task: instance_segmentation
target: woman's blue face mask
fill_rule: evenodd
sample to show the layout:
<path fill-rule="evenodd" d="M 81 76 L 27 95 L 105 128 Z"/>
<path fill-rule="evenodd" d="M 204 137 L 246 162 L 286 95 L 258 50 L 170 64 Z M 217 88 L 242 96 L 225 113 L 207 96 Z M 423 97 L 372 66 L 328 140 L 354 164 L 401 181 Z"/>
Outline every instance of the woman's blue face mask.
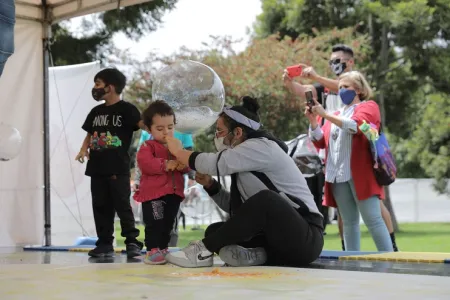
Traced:
<path fill-rule="evenodd" d="M 353 90 L 345 88 L 341 88 L 339 91 L 339 95 L 342 101 L 345 105 L 347 105 L 351 104 L 356 96 L 357 95 L 355 90 Z"/>

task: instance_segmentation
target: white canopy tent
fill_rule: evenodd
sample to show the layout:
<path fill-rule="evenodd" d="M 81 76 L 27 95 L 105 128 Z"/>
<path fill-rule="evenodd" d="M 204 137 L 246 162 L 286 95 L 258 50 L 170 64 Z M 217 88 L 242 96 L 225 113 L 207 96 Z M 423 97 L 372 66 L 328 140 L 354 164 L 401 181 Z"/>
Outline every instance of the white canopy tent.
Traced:
<path fill-rule="evenodd" d="M 42 235 L 45 247 L 51 245 L 50 184 L 50 154 L 49 101 L 49 40 L 51 36 L 51 24 L 66 19 L 89 14 L 147 2 L 152 0 L 16 0 L 15 51 L 6 64 L 0 83 L 2 94 L 0 98 L 0 121 L 15 127 L 20 131 L 23 139 L 22 151 L 16 159 L 0 164 L 0 247 L 42 243 Z"/>
<path fill-rule="evenodd" d="M 23 19 L 41 22 L 54 23 L 66 19 L 114 9 L 121 7 L 129 6 L 146 2 L 150 0 L 16 0 L 16 15 L 17 19 Z"/>

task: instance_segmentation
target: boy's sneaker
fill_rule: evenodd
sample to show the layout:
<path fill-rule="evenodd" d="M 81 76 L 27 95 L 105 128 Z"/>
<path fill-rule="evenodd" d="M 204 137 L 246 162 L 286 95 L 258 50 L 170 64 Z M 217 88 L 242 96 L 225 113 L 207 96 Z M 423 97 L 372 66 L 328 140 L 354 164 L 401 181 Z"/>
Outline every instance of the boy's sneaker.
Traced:
<path fill-rule="evenodd" d="M 141 251 L 143 247 L 144 246 L 140 245 L 134 243 L 130 243 L 126 245 L 126 249 L 127 257 L 129 258 L 133 258 L 139 256 L 141 256 Z"/>
<path fill-rule="evenodd" d="M 245 266 L 254 266 L 263 265 L 267 260 L 267 254 L 264 248 L 260 247 L 254 248 L 245 248 L 241 246 L 237 245 L 230 245 L 224 247 L 219 251 L 219 255 L 222 261 L 228 265 L 236 267 Z"/>
<path fill-rule="evenodd" d="M 113 257 L 115 253 L 114 254 L 114 249 L 112 246 L 100 245 L 93 249 L 88 252 L 88 255 L 92 257 L 100 258 L 107 257 Z"/>
<path fill-rule="evenodd" d="M 182 267 L 190 268 L 205 267 L 209 267 L 213 266 L 213 258 L 214 254 L 208 250 L 207 250 L 202 241 L 198 241 L 192 242 L 187 246 L 179 251 L 168 253 L 166 257 L 167 262 Z"/>
<path fill-rule="evenodd" d="M 148 251 L 146 254 L 144 261 L 145 264 L 156 265 L 165 264 L 166 262 L 165 258 L 162 252 L 158 248 L 154 248 L 150 250 L 152 251 Z"/>

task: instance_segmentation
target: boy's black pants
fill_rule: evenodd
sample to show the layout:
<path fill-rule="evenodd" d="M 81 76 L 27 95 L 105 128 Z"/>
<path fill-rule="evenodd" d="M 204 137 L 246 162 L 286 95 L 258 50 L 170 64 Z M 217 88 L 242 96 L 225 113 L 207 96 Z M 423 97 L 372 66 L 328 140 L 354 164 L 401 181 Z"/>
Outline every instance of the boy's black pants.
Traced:
<path fill-rule="evenodd" d="M 180 196 L 173 194 L 169 194 L 157 199 L 145 202 L 142 203 L 142 209 L 145 226 L 145 245 L 148 251 L 154 248 L 164 249 L 167 248 L 171 237 L 170 234 L 174 226 L 175 219 L 176 219 L 182 198 Z"/>
<path fill-rule="evenodd" d="M 125 238 L 125 244 L 134 243 L 141 245 L 143 244 L 136 239 L 139 235 L 139 231 L 135 226 L 135 221 L 130 202 L 131 189 L 130 188 L 130 175 L 112 175 L 114 176 L 95 177 L 91 177 L 91 190 L 94 218 L 98 240 L 96 246 L 109 246 L 113 244 L 114 221 L 116 211 L 120 221 L 122 231 L 121 234 Z"/>

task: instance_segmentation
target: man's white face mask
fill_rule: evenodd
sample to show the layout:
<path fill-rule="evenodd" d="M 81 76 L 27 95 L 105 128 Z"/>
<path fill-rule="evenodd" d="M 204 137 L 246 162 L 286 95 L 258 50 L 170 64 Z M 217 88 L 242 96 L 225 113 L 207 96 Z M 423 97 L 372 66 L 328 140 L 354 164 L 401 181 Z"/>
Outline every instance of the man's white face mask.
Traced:
<path fill-rule="evenodd" d="M 224 144 L 224 140 L 228 135 L 232 133 L 233 132 L 230 132 L 224 136 L 222 137 L 217 137 L 218 133 L 219 135 L 221 131 L 217 131 L 215 132 L 214 143 L 217 151 L 220 152 L 224 150 L 233 148 L 233 143 L 232 145 L 228 145 Z"/>
<path fill-rule="evenodd" d="M 218 152 L 220 152 L 227 149 L 232 148 L 229 146 L 224 144 L 224 138 L 226 137 L 215 137 L 214 139 L 214 143 L 216 148 Z"/>

